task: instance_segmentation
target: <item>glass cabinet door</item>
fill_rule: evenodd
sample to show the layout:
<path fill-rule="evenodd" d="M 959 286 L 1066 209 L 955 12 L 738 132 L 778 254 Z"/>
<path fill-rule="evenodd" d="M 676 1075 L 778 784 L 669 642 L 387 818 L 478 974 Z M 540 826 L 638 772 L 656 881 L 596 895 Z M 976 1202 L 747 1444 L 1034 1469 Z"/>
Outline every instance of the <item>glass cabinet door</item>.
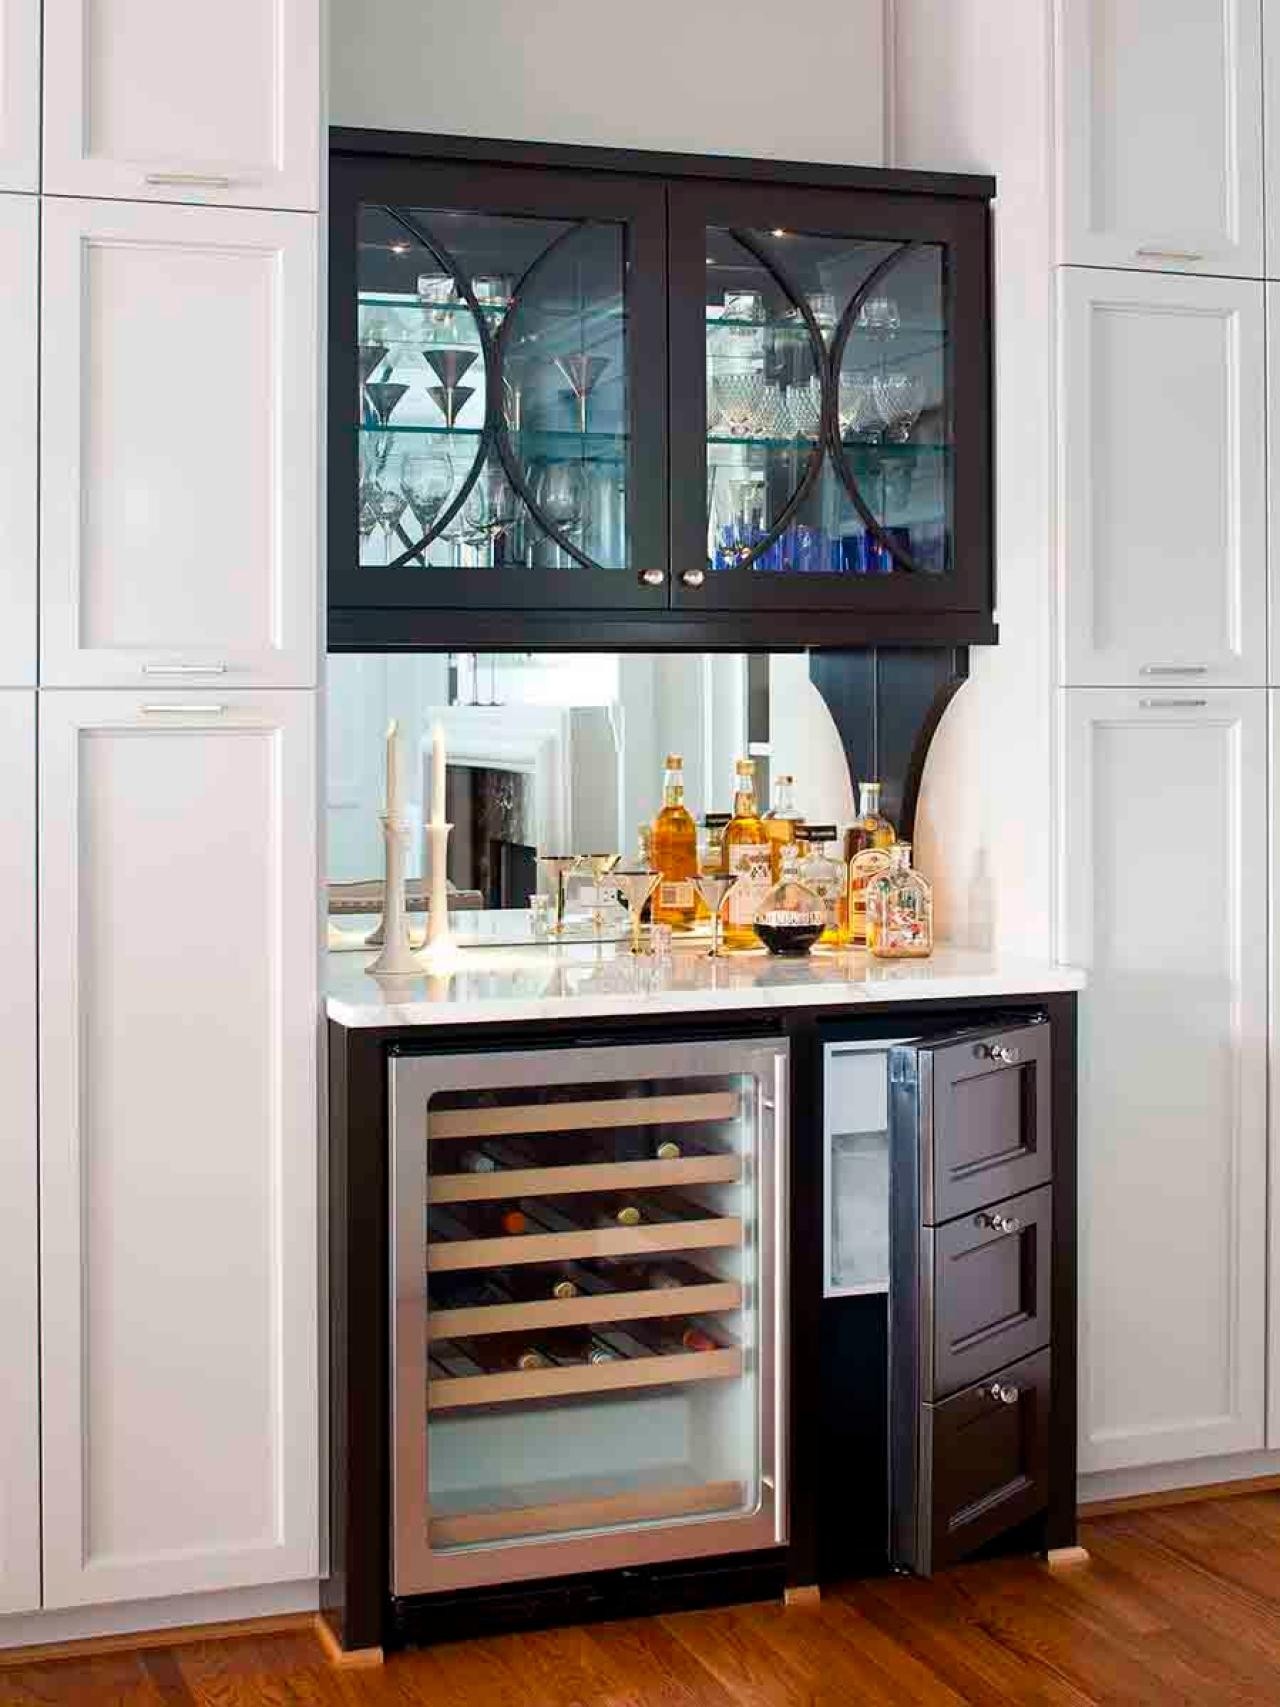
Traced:
<path fill-rule="evenodd" d="M 334 162 L 335 263 L 331 305 L 331 577 L 335 604 L 503 608 L 620 606 L 646 608 L 666 605 L 663 234 L 661 189 L 626 180 L 601 185 L 544 171 L 362 162 L 349 187 L 341 159 Z"/>
<path fill-rule="evenodd" d="M 689 608 L 979 609 L 990 577 L 985 498 L 990 478 L 986 204 L 980 201 L 737 185 L 677 187 L 670 194 L 672 466 L 688 472 L 672 491 L 672 577 L 675 602 Z"/>
<path fill-rule="evenodd" d="M 783 1537 L 781 1344 L 785 1143 L 785 1043 L 755 1041 L 404 1059 L 393 1064 L 395 1449 L 393 1478 L 395 1591 L 400 1594 L 777 1545 Z"/>

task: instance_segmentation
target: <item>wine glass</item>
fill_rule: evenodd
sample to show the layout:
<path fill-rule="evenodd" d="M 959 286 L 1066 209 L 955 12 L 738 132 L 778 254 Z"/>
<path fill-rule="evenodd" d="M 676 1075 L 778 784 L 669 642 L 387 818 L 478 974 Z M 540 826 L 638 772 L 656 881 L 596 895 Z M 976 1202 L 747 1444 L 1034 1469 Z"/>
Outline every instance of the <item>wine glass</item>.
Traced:
<path fill-rule="evenodd" d="M 650 868 L 640 867 L 616 868 L 614 874 L 628 909 L 631 929 L 630 954 L 641 955 L 646 952 L 641 942 L 642 918 L 643 909 L 652 896 L 660 881 L 660 873 Z"/>
<path fill-rule="evenodd" d="M 864 373 L 854 373 L 840 376 L 838 400 L 838 419 L 842 439 L 850 437 L 866 442 L 874 442 L 879 439 L 884 423 L 876 398 L 873 382 Z"/>
<path fill-rule="evenodd" d="M 454 473 L 452 460 L 443 450 L 433 449 L 428 451 L 406 455 L 401 464 L 401 492 L 422 532 L 424 545 L 435 521 L 453 489 Z"/>
<path fill-rule="evenodd" d="M 406 499 L 399 489 L 389 483 L 379 483 L 373 489 L 372 500 L 376 518 L 383 530 L 385 542 L 384 561 L 389 561 L 393 555 L 396 527 L 406 507 Z"/>
<path fill-rule="evenodd" d="M 919 375 L 906 372 L 891 372 L 875 375 L 872 382 L 873 395 L 877 409 L 886 426 L 886 436 L 892 441 L 902 443 L 907 442 L 924 407 L 926 392 L 924 381 Z"/>
<path fill-rule="evenodd" d="M 739 879 L 737 874 L 705 873 L 697 876 L 696 885 L 699 895 L 710 911 L 712 922 L 712 945 L 707 955 L 711 958 L 722 957 L 725 951 L 719 946 L 724 903 Z"/>
<path fill-rule="evenodd" d="M 565 534 L 572 534 L 581 522 L 585 505 L 586 492 L 583 471 L 578 464 L 570 462 L 554 462 L 546 465 L 539 474 L 534 487 L 535 502 L 547 520 Z M 562 560 L 565 554 L 556 547 L 556 567 L 564 566 Z"/>
<path fill-rule="evenodd" d="M 479 551 L 484 551 L 491 562 L 496 552 L 497 540 L 515 523 L 517 511 L 516 500 L 500 462 L 488 462 L 481 471 L 464 505 L 462 515 L 464 538 Z"/>

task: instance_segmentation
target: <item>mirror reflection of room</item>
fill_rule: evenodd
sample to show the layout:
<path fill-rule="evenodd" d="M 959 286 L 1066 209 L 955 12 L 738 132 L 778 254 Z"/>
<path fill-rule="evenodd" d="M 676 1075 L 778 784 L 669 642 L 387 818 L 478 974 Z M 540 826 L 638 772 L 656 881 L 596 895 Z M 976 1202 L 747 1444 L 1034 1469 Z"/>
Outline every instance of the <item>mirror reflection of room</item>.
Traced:
<path fill-rule="evenodd" d="M 441 727 L 447 752 L 446 815 L 453 827 L 448 850 L 449 903 L 461 940 L 535 935 L 540 896 L 555 900 L 558 859 L 594 855 L 644 863 L 648 829 L 663 803 L 664 768 L 671 754 L 682 760 L 686 805 L 702 831 L 708 816 L 731 810 L 737 761 L 750 757 L 762 805 L 773 799 L 781 779 L 792 777 L 795 808 L 810 821 L 846 823 L 854 813 L 853 791 L 839 737 L 801 654 L 584 654 L 344 654 L 329 658 L 327 700 L 327 855 L 331 944 L 348 934 L 360 942 L 367 915 L 374 924 L 381 909 L 385 735 L 395 721 L 403 751 L 411 835 L 407 863 L 409 911 L 422 914 L 428 873 L 421 830 L 430 793 L 432 729 Z M 571 898 L 590 913 L 590 864 L 579 858 Z"/>

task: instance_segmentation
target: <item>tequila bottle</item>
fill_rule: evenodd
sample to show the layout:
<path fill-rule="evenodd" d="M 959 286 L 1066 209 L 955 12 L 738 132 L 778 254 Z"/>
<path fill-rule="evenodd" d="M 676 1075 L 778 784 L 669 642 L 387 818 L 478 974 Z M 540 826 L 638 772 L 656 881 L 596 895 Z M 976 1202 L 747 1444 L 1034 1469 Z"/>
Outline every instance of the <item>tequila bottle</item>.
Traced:
<path fill-rule="evenodd" d="M 874 956 L 885 959 L 927 957 L 933 949 L 931 884 L 910 865 L 910 844 L 897 843 L 889 851 L 890 869 L 872 880 L 866 889 L 867 945 Z"/>
<path fill-rule="evenodd" d="M 848 875 L 844 862 L 836 856 L 836 831 L 834 825 L 801 825 L 797 832 L 800 856 L 797 873 L 801 881 L 818 896 L 825 915 L 825 924 L 818 943 L 825 946 L 844 946 L 849 940 L 848 911 Z"/>
<path fill-rule="evenodd" d="M 765 823 L 759 814 L 754 783 L 754 761 L 740 758 L 735 765 L 734 812 L 723 834 L 724 867 L 727 874 L 736 876 L 738 880 L 725 905 L 723 941 L 726 948 L 735 949 L 755 947 L 759 940 L 754 928 L 755 916 L 771 884 L 771 852 Z"/>
<path fill-rule="evenodd" d="M 692 925 L 696 916 L 697 834 L 695 822 L 684 803 L 683 761 L 681 755 L 669 754 L 665 761 L 663 805 L 652 824 L 650 841 L 652 865 L 660 874 L 660 881 L 652 902 L 652 917 L 655 922 L 685 931 Z"/>

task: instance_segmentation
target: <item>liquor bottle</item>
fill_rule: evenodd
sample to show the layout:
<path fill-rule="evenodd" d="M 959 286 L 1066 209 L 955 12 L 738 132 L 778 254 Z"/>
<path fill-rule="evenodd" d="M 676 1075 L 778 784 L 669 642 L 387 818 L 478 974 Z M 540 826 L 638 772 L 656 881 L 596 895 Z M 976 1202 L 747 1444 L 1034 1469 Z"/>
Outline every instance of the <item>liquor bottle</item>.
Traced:
<path fill-rule="evenodd" d="M 868 884 L 888 871 L 891 863 L 887 848 L 868 845 L 855 854 L 848 865 L 848 918 L 849 942 L 862 947 L 867 941 L 866 893 Z"/>
<path fill-rule="evenodd" d="M 801 816 L 795 804 L 793 775 L 781 774 L 775 779 L 773 804 L 762 816 L 770 846 L 771 876 L 775 883 L 781 878 L 786 849 L 795 843 Z"/>
<path fill-rule="evenodd" d="M 860 782 L 858 814 L 854 822 L 845 832 L 844 855 L 846 862 L 851 862 L 858 853 L 869 847 L 886 848 L 896 840 L 895 826 L 882 814 L 880 807 L 881 784 L 877 781 Z"/>
<path fill-rule="evenodd" d="M 740 758 L 735 765 L 736 786 L 733 816 L 723 832 L 724 870 L 739 879 L 726 901 L 722 939 L 728 950 L 755 947 L 759 940 L 754 928 L 755 915 L 771 884 L 771 854 L 767 830 L 758 810 L 754 780 L 754 761 Z"/>
<path fill-rule="evenodd" d="M 848 908 L 848 875 L 844 862 L 836 857 L 836 831 L 833 825 L 801 825 L 797 832 L 801 855 L 797 868 L 797 874 L 801 882 L 818 896 L 826 915 L 826 923 L 818 941 L 820 945 L 843 946 L 849 941 Z"/>
<path fill-rule="evenodd" d="M 927 957 L 932 951 L 933 943 L 931 886 L 925 878 L 910 865 L 910 844 L 897 843 L 889 851 L 890 869 L 871 881 L 867 889 L 867 946 L 874 957 L 886 959 Z"/>
<path fill-rule="evenodd" d="M 697 832 L 695 822 L 684 803 L 683 761 L 681 755 L 669 754 L 666 759 L 663 792 L 663 806 L 653 821 L 650 840 L 652 865 L 660 874 L 660 882 L 652 901 L 653 921 L 681 930 L 690 929 L 696 916 Z"/>
<path fill-rule="evenodd" d="M 782 877 L 769 888 L 756 914 L 755 931 L 772 955 L 806 955 L 822 932 L 827 917 L 821 899 L 798 877 L 799 843 L 792 843 L 784 848 Z"/>

